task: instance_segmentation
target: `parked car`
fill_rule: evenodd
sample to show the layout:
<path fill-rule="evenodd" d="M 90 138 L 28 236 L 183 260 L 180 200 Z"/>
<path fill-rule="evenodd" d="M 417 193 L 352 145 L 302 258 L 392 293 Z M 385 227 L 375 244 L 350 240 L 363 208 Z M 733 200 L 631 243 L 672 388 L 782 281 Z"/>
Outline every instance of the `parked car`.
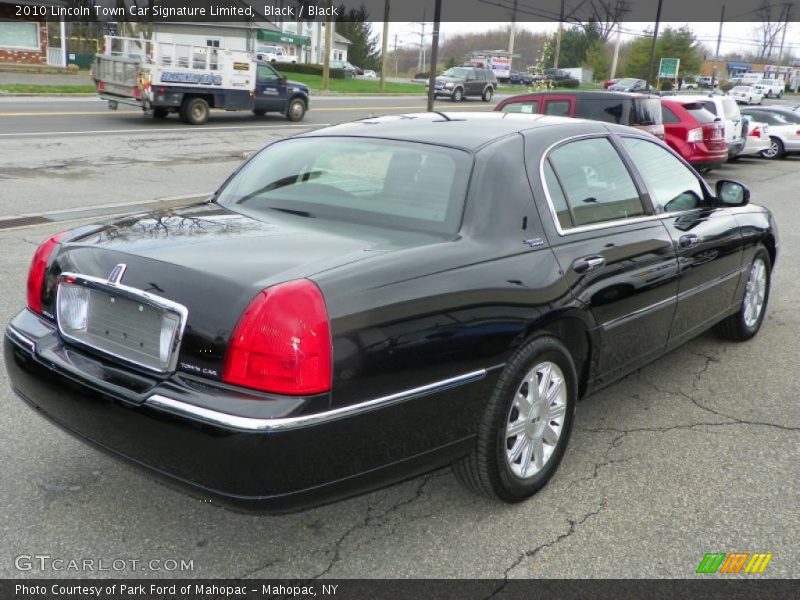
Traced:
<path fill-rule="evenodd" d="M 615 92 L 565 91 L 553 92 L 541 92 L 519 95 L 504 99 L 496 106 L 495 111 L 511 113 L 541 114 L 582 118 L 632 126 L 664 139 L 664 132 L 660 102 L 658 98 L 640 94 L 632 94 Z"/>
<path fill-rule="evenodd" d="M 625 78 L 618 81 L 607 88 L 609 91 L 630 92 L 636 92 L 648 90 L 648 85 L 646 81 L 641 79 Z"/>
<path fill-rule="evenodd" d="M 528 73 L 517 71 L 511 70 L 509 78 L 509 83 L 513 84 L 522 85 L 532 85 L 534 79 Z"/>
<path fill-rule="evenodd" d="M 755 120 L 751 115 L 743 114 L 743 120 L 745 124 L 745 145 L 739 156 L 750 156 L 759 155 L 763 152 L 769 150 L 771 146 L 771 141 L 769 135 L 769 124 Z"/>
<path fill-rule="evenodd" d="M 785 83 L 783 80 L 775 79 L 769 79 L 765 78 L 760 80 L 754 84 L 754 88 L 765 97 L 770 98 L 774 97 L 781 98 L 785 92 Z"/>
<path fill-rule="evenodd" d="M 770 211 L 749 202 L 749 190 L 739 182 L 719 181 L 715 191 L 659 140 L 630 128 L 582 120 L 489 113 L 422 113 L 366 119 L 275 141 L 246 161 L 209 202 L 76 227 L 46 240 L 35 252 L 27 283 L 27 307 L 13 317 L 3 336 L 6 373 L 12 389 L 41 415 L 81 440 L 214 500 L 248 508 L 287 510 L 355 493 L 450 464 L 466 487 L 507 502 L 521 502 L 547 484 L 566 451 L 578 398 L 623 377 L 715 325 L 724 338 L 742 341 L 757 335 L 765 316 L 779 240 Z"/>
<path fill-rule="evenodd" d="M 699 102 L 685 100 L 677 101 L 670 98 L 661 99 L 666 143 L 686 160 L 701 172 L 706 172 L 725 163 L 728 158 L 728 150 L 724 138 L 724 125 Z"/>
<path fill-rule="evenodd" d="M 745 108 L 742 112 L 746 115 L 750 115 L 753 119 L 769 124 L 770 148 L 765 150 L 761 154 L 764 158 L 773 159 L 783 158 L 786 154 L 800 152 L 800 113 L 789 110 L 782 110 L 775 107 L 760 107 L 758 108 Z"/>
<path fill-rule="evenodd" d="M 471 96 L 478 96 L 485 102 L 489 102 L 493 96 L 498 84 L 495 74 L 491 69 L 479 68 L 467 66 L 463 67 L 455 67 L 448 69 L 441 75 L 436 77 L 435 84 L 434 97 L 447 96 L 454 102 L 460 102 L 463 98 Z"/>
<path fill-rule="evenodd" d="M 733 98 L 737 103 L 749 105 L 756 104 L 762 104 L 763 100 L 763 95 L 759 92 L 758 92 L 754 86 L 736 86 L 728 92 L 729 96 Z"/>
<path fill-rule="evenodd" d="M 697 79 L 698 86 L 702 88 L 712 88 L 712 82 L 714 82 L 714 78 L 710 76 L 703 76 Z M 718 79 L 717 81 L 714 83 L 718 83 Z"/>
<path fill-rule="evenodd" d="M 572 78 L 571 74 L 567 71 L 562 69 L 554 68 L 548 68 L 543 71 L 544 77 L 546 80 L 559 81 Z"/>
<path fill-rule="evenodd" d="M 731 97 L 712 93 L 706 96 L 694 95 L 681 95 L 671 96 L 669 100 L 680 101 L 701 102 L 705 108 L 723 122 L 725 133 L 725 141 L 728 147 L 728 155 L 731 160 L 742 151 L 745 141 L 743 135 L 742 114 L 735 100 Z"/>
<path fill-rule="evenodd" d="M 682 90 L 699 89 L 699 86 L 697 82 L 689 81 L 684 81 L 680 87 L 679 91 Z"/>
<path fill-rule="evenodd" d="M 355 67 L 346 61 L 340 61 L 334 60 L 329 63 L 330 68 L 335 69 L 340 69 L 344 71 L 345 78 L 354 78 L 358 75 Z"/>
<path fill-rule="evenodd" d="M 373 70 L 367 69 L 368 70 L 364 70 L 363 75 L 364 77 L 371 78 L 376 78 L 378 77 L 377 73 Z"/>

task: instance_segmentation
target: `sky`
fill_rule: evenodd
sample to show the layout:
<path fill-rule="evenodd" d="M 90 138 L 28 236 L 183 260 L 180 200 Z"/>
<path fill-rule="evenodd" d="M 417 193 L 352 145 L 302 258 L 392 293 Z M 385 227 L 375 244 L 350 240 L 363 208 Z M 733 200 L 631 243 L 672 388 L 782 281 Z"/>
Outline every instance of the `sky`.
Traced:
<path fill-rule="evenodd" d="M 747 50 L 754 51 L 759 48 L 755 40 L 755 31 L 761 24 L 756 22 L 750 23 L 737 22 L 723 24 L 720 54 L 737 51 L 743 52 Z M 508 22 L 486 23 L 460 22 L 442 22 L 440 29 L 440 41 L 446 41 L 448 37 L 464 33 L 477 32 L 508 27 Z M 390 23 L 389 35 L 390 47 L 394 44 L 395 35 L 398 35 L 398 44 L 402 47 L 417 47 L 420 39 L 421 23 Z M 689 25 L 699 40 L 713 51 L 715 51 L 720 24 L 708 22 L 688 23 L 661 23 L 662 28 L 668 25 L 675 27 Z M 796 56 L 800 56 L 800 23 L 790 23 L 786 36 L 785 53 L 791 49 Z M 518 24 L 518 29 L 526 29 L 533 32 L 555 32 L 558 26 L 554 23 L 527 22 Z M 623 33 L 623 41 L 631 39 L 635 36 L 635 32 L 643 32 L 654 23 L 631 23 L 623 23 L 624 30 L 632 33 Z M 375 23 L 372 30 L 381 35 L 383 23 Z M 428 34 L 432 31 L 432 23 L 427 23 L 425 29 Z M 430 44 L 430 34 L 425 40 Z"/>

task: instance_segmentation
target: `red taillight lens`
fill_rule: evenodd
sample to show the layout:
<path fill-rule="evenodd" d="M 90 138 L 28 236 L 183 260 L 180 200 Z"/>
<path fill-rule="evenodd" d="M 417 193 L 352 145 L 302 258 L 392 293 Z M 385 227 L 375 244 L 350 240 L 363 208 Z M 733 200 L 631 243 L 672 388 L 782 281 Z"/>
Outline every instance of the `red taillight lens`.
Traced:
<path fill-rule="evenodd" d="M 62 232 L 46 240 L 37 248 L 30 265 L 27 282 L 27 304 L 30 309 L 35 312 L 41 314 L 43 310 L 42 303 L 42 296 L 46 273 L 53 251 L 66 233 Z"/>
<path fill-rule="evenodd" d="M 761 137 L 761 133 L 760 128 L 756 127 L 750 131 L 748 135 L 755 138 L 759 138 Z"/>
<path fill-rule="evenodd" d="M 308 395 L 330 391 L 332 355 L 329 321 L 324 299 L 318 287 L 309 280 L 301 279 L 277 285 L 261 291 L 251 302 L 240 318 L 228 347 L 222 378 L 227 383 L 274 393 L 294 395 Z"/>

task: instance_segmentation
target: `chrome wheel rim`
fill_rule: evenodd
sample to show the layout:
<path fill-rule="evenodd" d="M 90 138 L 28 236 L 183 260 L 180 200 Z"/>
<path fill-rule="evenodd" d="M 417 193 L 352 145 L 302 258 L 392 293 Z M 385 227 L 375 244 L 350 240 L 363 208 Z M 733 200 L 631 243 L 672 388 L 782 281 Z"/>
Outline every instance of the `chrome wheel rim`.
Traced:
<path fill-rule="evenodd" d="M 555 363 L 547 361 L 535 365 L 527 374 L 517 389 L 508 414 L 504 435 L 506 463 L 512 472 L 517 478 L 528 479 L 538 474 L 549 461 L 562 435 L 567 409 L 567 392 L 565 379 L 562 371 Z"/>
<path fill-rule="evenodd" d="M 203 106 L 197 103 L 193 108 L 192 115 L 195 120 L 201 120 L 205 114 L 205 110 Z"/>
<path fill-rule="evenodd" d="M 291 116 L 296 119 L 302 115 L 303 110 L 303 106 L 301 102 L 295 101 L 290 108 Z"/>
<path fill-rule="evenodd" d="M 778 154 L 778 145 L 775 140 L 771 140 L 770 147 L 762 152 L 765 157 L 772 158 Z"/>
<path fill-rule="evenodd" d="M 762 259 L 757 258 L 754 262 L 751 268 L 749 277 L 746 287 L 743 306 L 744 310 L 743 316 L 745 324 L 749 327 L 753 327 L 758 321 L 762 312 L 766 295 L 767 280 L 766 265 Z"/>

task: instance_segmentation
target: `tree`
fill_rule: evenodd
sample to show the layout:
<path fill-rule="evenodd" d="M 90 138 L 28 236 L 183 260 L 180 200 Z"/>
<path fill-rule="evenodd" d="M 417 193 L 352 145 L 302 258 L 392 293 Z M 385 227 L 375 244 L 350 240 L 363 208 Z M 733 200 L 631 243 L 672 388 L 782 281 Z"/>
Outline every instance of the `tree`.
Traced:
<path fill-rule="evenodd" d="M 657 70 L 660 58 L 680 58 L 680 73 L 686 74 L 699 72 L 702 59 L 693 32 L 686 26 L 677 29 L 667 26 L 659 36 L 656 46 L 654 70 Z M 627 58 L 624 70 L 625 76 L 649 80 L 650 52 L 652 41 L 652 32 L 647 32 L 645 37 L 641 37 L 630 44 L 627 53 Z M 653 77 L 656 77 L 657 73 L 653 73 Z"/>
<path fill-rule="evenodd" d="M 340 17 L 336 20 L 335 31 L 349 40 L 351 44 L 348 48 L 348 62 L 365 69 L 379 69 L 380 59 L 378 36 L 372 32 L 372 25 L 369 19 L 369 15 L 363 3 L 359 8 L 347 9 L 341 4 L 338 13 Z"/>
<path fill-rule="evenodd" d="M 603 43 L 597 23 L 592 21 L 582 25 L 575 25 L 565 29 L 562 33 L 559 60 L 559 67 L 575 67 L 580 66 L 585 62 L 588 50 L 598 42 Z M 552 66 L 555 49 L 555 38 L 552 38 L 545 49 L 544 61 L 547 66 Z"/>
<path fill-rule="evenodd" d="M 590 22 L 595 22 L 601 38 L 604 42 L 608 41 L 616 26 L 631 9 L 631 4 L 625 0 L 590 0 L 589 4 L 589 8 L 591 12 Z"/>
<path fill-rule="evenodd" d="M 603 81 L 609 77 L 610 65 L 611 62 L 608 50 L 602 41 L 597 41 L 590 46 L 591 47 L 587 50 L 586 57 L 581 65 L 592 69 L 594 79 Z"/>
<path fill-rule="evenodd" d="M 763 63 L 767 59 L 771 58 L 775 47 L 779 45 L 782 34 L 787 24 L 790 5 L 780 5 L 780 14 L 778 14 L 777 5 L 773 6 L 768 0 L 763 0 L 762 6 L 756 11 L 762 22 L 756 30 L 756 40 L 759 45 L 759 52 L 758 61 Z M 786 10 L 786 20 L 784 20 L 784 10 Z"/>

